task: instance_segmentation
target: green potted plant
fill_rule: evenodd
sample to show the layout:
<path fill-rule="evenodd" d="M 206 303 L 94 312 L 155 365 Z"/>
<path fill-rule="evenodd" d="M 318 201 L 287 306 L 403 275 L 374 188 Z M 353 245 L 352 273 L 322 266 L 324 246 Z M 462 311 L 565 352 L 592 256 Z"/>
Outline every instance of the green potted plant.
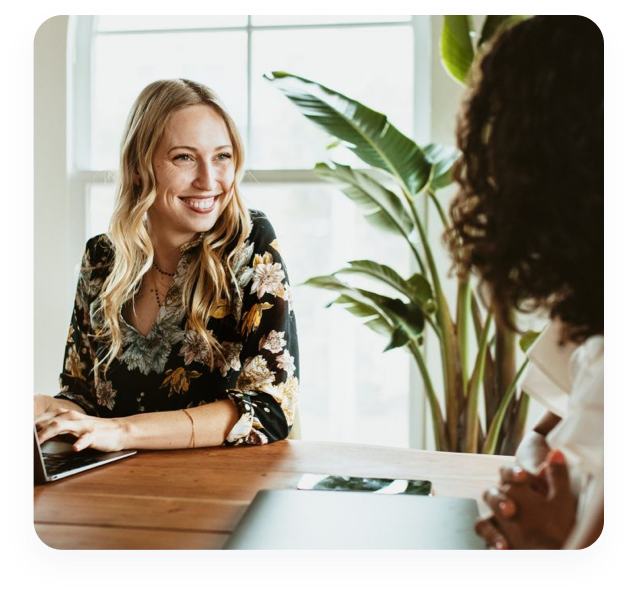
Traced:
<path fill-rule="evenodd" d="M 361 209 L 366 219 L 384 232 L 400 235 L 407 244 L 418 270 L 406 279 L 389 266 L 368 260 L 356 260 L 332 274 L 308 279 L 306 285 L 337 292 L 334 302 L 362 320 L 364 325 L 388 338 L 385 350 L 404 347 L 409 350 L 420 372 L 431 414 L 436 449 L 462 452 L 507 453 L 512 451 L 522 435 L 528 407 L 528 395 L 516 393 L 517 381 L 525 366 L 516 371 L 515 335 L 495 324 L 492 312 L 485 312 L 472 293 L 469 278 L 459 278 L 456 303 L 450 306 L 443 290 L 443 277 L 438 269 L 421 211 L 427 201 L 435 208 L 444 227 L 450 224 L 436 191 L 451 184 L 453 167 L 459 155 L 455 148 L 431 144 L 420 146 L 395 128 L 384 115 L 319 83 L 283 71 L 264 75 L 311 121 L 322 128 L 366 164 L 368 169 L 357 169 L 333 161 L 316 165 L 315 170 L 321 177 L 342 186 L 342 192 Z M 490 16 L 486 18 L 480 34 L 475 33 L 469 16 L 445 16 L 441 44 L 442 59 L 448 72 L 465 85 L 476 52 L 501 28 L 522 17 L 508 16 Z M 428 331 L 436 334 L 440 348 L 444 395 L 438 395 L 421 346 Z M 358 276 L 369 277 L 396 291 L 397 298 L 364 289 L 344 279 Z M 528 332 L 521 340 L 522 348 L 527 348 L 534 335 Z M 471 354 L 469 330 L 475 331 L 476 347 Z M 481 393 L 484 400 L 484 420 L 481 415 Z"/>

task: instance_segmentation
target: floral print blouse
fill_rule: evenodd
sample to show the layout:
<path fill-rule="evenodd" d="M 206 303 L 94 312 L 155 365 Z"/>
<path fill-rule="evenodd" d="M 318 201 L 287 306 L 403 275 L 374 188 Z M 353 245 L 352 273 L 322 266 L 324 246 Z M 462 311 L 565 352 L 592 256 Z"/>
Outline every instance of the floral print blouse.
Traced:
<path fill-rule="evenodd" d="M 225 440 L 225 445 L 262 444 L 286 438 L 291 430 L 299 385 L 298 343 L 288 277 L 273 228 L 263 212 L 250 211 L 252 223 L 250 234 L 234 261 L 233 268 L 238 285 L 232 288 L 232 306 L 216 308 L 207 327 L 221 346 L 221 354 L 216 354 L 211 367 L 207 345 L 198 333 L 187 326 L 187 317 L 181 302 L 183 276 L 201 242 L 201 237 L 182 247 L 182 255 L 171 287 L 148 334 L 144 337 L 119 314 L 123 345 L 122 351 L 105 374 L 101 369 L 97 378 L 94 371 L 95 359 L 103 360 L 108 346 L 94 340 L 94 334 L 99 325 L 98 298 L 113 263 L 113 246 L 105 234 L 88 240 L 83 260 L 65 352 L 63 371 L 60 377 L 61 391 L 56 397 L 76 402 L 89 414 L 102 417 L 119 417 L 148 412 L 177 410 L 194 407 L 228 398 L 238 407 L 240 418 Z"/>

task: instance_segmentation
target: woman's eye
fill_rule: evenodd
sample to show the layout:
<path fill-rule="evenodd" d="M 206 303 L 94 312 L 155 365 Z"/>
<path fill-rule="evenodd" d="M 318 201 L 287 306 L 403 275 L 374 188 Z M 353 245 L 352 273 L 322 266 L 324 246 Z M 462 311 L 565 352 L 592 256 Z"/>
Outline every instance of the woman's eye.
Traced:
<path fill-rule="evenodd" d="M 218 155 L 218 159 L 223 161 L 224 160 L 228 160 L 232 158 L 232 155 L 227 153 L 223 153 Z"/>
<path fill-rule="evenodd" d="M 192 160 L 192 159 L 191 155 L 187 154 L 180 154 L 182 155 L 177 155 L 174 159 L 174 161 L 179 161 L 188 162 Z"/>

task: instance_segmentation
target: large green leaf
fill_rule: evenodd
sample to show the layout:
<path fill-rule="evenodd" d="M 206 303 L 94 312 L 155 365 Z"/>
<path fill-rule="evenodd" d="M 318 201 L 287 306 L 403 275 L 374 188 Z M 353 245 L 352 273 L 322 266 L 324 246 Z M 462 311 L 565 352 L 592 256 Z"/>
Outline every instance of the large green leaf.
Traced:
<path fill-rule="evenodd" d="M 342 140 L 347 147 L 366 163 L 372 166 L 389 172 L 399 180 L 410 196 L 418 194 L 428 183 L 431 171 L 431 165 L 415 142 L 403 134 L 390 123 L 385 115 L 375 111 L 354 100 L 313 81 L 283 72 L 276 71 L 264 76 L 285 94 L 301 111 L 306 117 L 321 127 L 330 134 Z"/>
<path fill-rule="evenodd" d="M 412 300 L 422 305 L 427 313 L 432 313 L 436 307 L 433 297 L 434 299 L 432 288 L 426 277 L 419 273 L 414 273 L 406 282 L 412 289 L 414 297 Z"/>
<path fill-rule="evenodd" d="M 409 214 L 398 196 L 383 186 L 371 176 L 340 164 L 332 163 L 333 167 L 325 163 L 318 163 L 315 167 L 316 173 L 323 178 L 347 184 L 341 191 L 360 207 L 367 221 L 387 231 L 399 233 L 407 239 L 413 228 L 413 223 Z"/>
<path fill-rule="evenodd" d="M 409 302 L 404 302 L 397 298 L 392 298 L 361 289 L 355 289 L 361 296 L 371 301 L 379 309 L 385 314 L 395 327 L 401 327 L 407 332 L 409 337 L 420 341 L 424 330 L 425 320 L 425 314 L 416 304 Z"/>
<path fill-rule="evenodd" d="M 339 291 L 341 295 L 328 305 L 339 304 L 352 314 L 363 319 L 367 319 L 364 324 L 372 330 L 391 338 L 384 351 L 403 346 L 411 340 L 421 342 L 425 319 L 423 313 L 416 305 L 351 286 L 331 275 L 308 279 L 304 284 L 335 291 Z"/>
<path fill-rule="evenodd" d="M 405 346 L 410 341 L 410 337 L 405 329 L 401 326 L 397 326 L 394 330 L 392 334 L 391 339 L 387 346 L 384 348 L 384 352 L 400 347 Z"/>
<path fill-rule="evenodd" d="M 529 15 L 488 15 L 485 20 L 478 43 L 478 48 L 493 38 L 493 37 L 504 29 L 522 20 L 529 18 Z"/>
<path fill-rule="evenodd" d="M 350 286 L 332 275 L 326 276 L 318 276 L 307 279 L 303 284 L 318 288 L 336 291 L 340 291 L 351 290 Z"/>
<path fill-rule="evenodd" d="M 370 260 L 358 260 L 349 262 L 349 266 L 339 270 L 334 274 L 357 274 L 382 281 L 393 288 L 424 309 L 428 300 L 432 299 L 432 294 L 431 287 L 427 281 L 422 275 L 418 273 L 413 276 L 410 281 L 406 281 L 393 269 L 386 265 L 380 264 Z"/>
<path fill-rule="evenodd" d="M 447 147 L 442 145 L 431 143 L 423 147 L 423 151 L 427 159 L 432 163 L 433 167 L 430 187 L 434 189 L 438 189 L 446 186 L 452 183 L 452 171 L 455 163 L 461 154 L 459 150 L 453 147 Z"/>
<path fill-rule="evenodd" d="M 457 82 L 467 85 L 467 79 L 474 56 L 474 49 L 471 35 L 472 29 L 471 20 L 468 15 L 444 15 L 442 34 L 441 37 L 441 55 L 444 66 Z"/>

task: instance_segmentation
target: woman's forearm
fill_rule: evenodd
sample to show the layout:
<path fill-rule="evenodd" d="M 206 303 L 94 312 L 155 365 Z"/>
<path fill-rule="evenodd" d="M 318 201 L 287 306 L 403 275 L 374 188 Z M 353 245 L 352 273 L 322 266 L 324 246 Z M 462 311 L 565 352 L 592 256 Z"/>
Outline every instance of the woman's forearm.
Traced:
<path fill-rule="evenodd" d="M 117 419 L 121 425 L 123 434 L 122 449 L 179 449 L 191 447 L 201 447 L 221 445 L 239 418 L 238 408 L 229 399 L 184 410 L 140 414 Z"/>

